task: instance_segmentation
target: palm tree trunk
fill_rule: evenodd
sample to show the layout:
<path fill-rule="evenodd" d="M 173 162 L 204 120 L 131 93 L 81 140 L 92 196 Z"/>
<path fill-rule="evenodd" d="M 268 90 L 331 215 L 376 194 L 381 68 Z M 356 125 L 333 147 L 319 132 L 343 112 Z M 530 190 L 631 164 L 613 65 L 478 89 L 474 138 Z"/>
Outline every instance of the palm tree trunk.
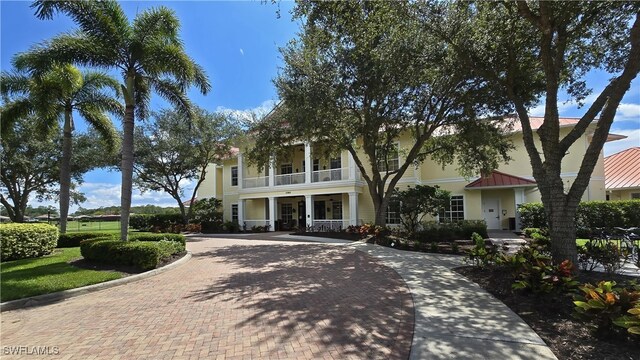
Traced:
<path fill-rule="evenodd" d="M 60 168 L 60 195 L 59 193 L 60 229 L 60 233 L 66 233 L 68 212 L 69 211 L 70 195 L 71 174 L 70 174 L 72 151 L 72 133 L 73 129 L 72 118 L 72 110 L 67 108 L 64 115 L 65 117 L 64 121 L 63 136 L 62 156 Z"/>
<path fill-rule="evenodd" d="M 122 155 L 121 170 L 122 174 L 121 197 L 121 240 L 128 241 L 128 231 L 129 219 L 132 195 L 132 182 L 134 159 L 134 143 L 133 139 L 134 131 L 134 104 L 126 103 L 125 114 L 123 122 L 123 132 Z"/>

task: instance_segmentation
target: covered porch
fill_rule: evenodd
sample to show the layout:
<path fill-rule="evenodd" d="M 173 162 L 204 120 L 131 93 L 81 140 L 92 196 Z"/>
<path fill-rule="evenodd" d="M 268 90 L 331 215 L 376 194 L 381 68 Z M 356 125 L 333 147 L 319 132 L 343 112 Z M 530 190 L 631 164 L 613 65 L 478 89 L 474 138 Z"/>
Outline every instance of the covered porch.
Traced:
<path fill-rule="evenodd" d="M 521 231 L 521 226 L 520 215 L 517 210 L 519 205 L 526 202 L 526 192 L 534 189 L 538 186 L 535 181 L 497 171 L 493 171 L 490 175 L 482 177 L 472 182 L 465 187 L 466 190 L 477 191 L 481 191 L 481 212 L 489 230 L 504 230 Z"/>
<path fill-rule="evenodd" d="M 241 227 L 245 230 L 250 230 L 259 227 L 267 227 L 269 231 L 291 231 L 304 229 L 308 231 L 339 231 L 357 223 L 358 215 L 358 193 L 345 193 L 272 197 L 241 199 L 238 204 L 238 220 Z"/>

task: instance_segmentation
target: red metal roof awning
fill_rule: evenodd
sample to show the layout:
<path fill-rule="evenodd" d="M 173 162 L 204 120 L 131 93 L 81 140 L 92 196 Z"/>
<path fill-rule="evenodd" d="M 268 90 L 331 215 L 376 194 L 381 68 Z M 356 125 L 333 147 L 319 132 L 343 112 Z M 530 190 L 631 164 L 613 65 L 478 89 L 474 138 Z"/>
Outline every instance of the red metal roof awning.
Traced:
<path fill-rule="evenodd" d="M 487 176 L 484 176 L 466 185 L 465 188 L 469 189 L 492 188 L 503 188 L 526 187 L 530 187 L 538 185 L 535 181 L 511 175 L 494 170 L 494 171 Z"/>

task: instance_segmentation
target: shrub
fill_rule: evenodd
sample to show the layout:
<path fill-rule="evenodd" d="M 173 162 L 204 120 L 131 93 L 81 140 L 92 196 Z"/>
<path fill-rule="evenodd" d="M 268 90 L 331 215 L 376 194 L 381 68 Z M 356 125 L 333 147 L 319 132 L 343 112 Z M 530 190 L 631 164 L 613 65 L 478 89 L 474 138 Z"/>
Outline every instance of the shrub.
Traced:
<path fill-rule="evenodd" d="M 613 324 L 620 327 L 626 328 L 630 334 L 640 335 L 640 301 L 635 306 L 635 307 L 626 311 L 632 316 L 624 315 L 614 320 L 613 319 Z"/>
<path fill-rule="evenodd" d="M 579 267 L 584 270 L 589 271 L 593 271 L 600 264 L 606 272 L 610 274 L 615 273 L 623 267 L 625 255 L 614 242 L 606 242 L 601 244 L 591 240 L 583 246 L 578 246 L 578 253 Z"/>
<path fill-rule="evenodd" d="M 611 335 L 615 334 L 613 326 L 616 322 L 620 324 L 623 317 L 630 309 L 640 305 L 640 288 L 636 285 L 632 285 L 628 288 L 622 287 L 616 287 L 616 281 L 601 281 L 597 285 L 587 284 L 579 288 L 585 295 L 578 295 L 574 297 L 574 317 L 592 324 L 596 333 L 600 335 Z"/>
<path fill-rule="evenodd" d="M 236 222 L 231 221 L 227 221 L 223 224 L 222 228 L 224 232 L 225 231 L 231 233 L 236 233 L 240 231 L 240 225 Z"/>
<path fill-rule="evenodd" d="M 184 246 L 186 243 L 186 239 L 184 235 L 178 234 L 132 234 L 130 237 L 131 240 L 136 241 L 148 241 L 152 242 L 167 241 L 172 241 L 180 243 Z"/>
<path fill-rule="evenodd" d="M 581 202 L 576 212 L 576 226 L 581 236 L 588 237 L 588 229 L 599 228 L 625 227 L 625 228 L 637 226 L 640 222 L 640 200 L 630 200 L 626 201 L 595 201 Z M 544 228 L 548 227 L 544 210 L 544 208 L 541 203 L 528 203 L 519 205 L 519 211 L 522 223 L 522 227 Z"/>
<path fill-rule="evenodd" d="M 148 214 L 132 215 L 130 218 L 130 227 L 139 231 L 154 232 L 171 232 L 178 233 L 184 229 L 184 221 L 181 214 L 177 213 L 171 213 L 169 214 L 158 214 L 146 215 Z"/>
<path fill-rule="evenodd" d="M 389 235 L 391 231 L 388 228 L 381 226 L 367 223 L 362 225 L 351 225 L 347 227 L 346 232 L 349 233 L 358 234 L 360 238 L 365 238 L 371 236 L 375 238 L 382 237 Z"/>
<path fill-rule="evenodd" d="M 91 232 L 81 232 L 77 233 L 70 233 L 60 234 L 58 238 L 57 247 L 60 248 L 78 247 L 82 241 L 91 239 L 100 238 L 114 238 L 114 235 L 109 233 Z"/>
<path fill-rule="evenodd" d="M 133 266 L 141 270 L 147 270 L 155 268 L 163 261 L 168 260 L 172 255 L 185 251 L 184 244 L 177 241 L 160 240 L 160 241 L 124 241 L 101 238 L 100 239 L 86 240 L 81 243 L 80 247 L 82 256 L 87 260 L 116 265 Z"/>
<path fill-rule="evenodd" d="M 484 268 L 489 262 L 489 253 L 486 248 L 486 244 L 483 237 L 477 233 L 474 232 L 471 237 L 471 239 L 475 245 L 472 249 L 469 250 L 467 256 L 466 261 L 472 264 L 477 267 Z"/>
<path fill-rule="evenodd" d="M 209 198 L 205 199 L 199 200 L 193 204 L 192 213 L 189 222 L 196 224 L 202 224 L 207 230 L 218 231 L 222 229 L 223 221 L 223 214 L 221 210 L 222 202 L 221 200 L 213 198 Z"/>
<path fill-rule="evenodd" d="M 422 230 L 416 232 L 414 239 L 422 242 L 462 240 L 471 238 L 473 233 L 477 233 L 484 238 L 488 237 L 486 224 L 484 221 L 472 220 L 465 220 L 461 221 L 448 223 L 443 223 L 427 222 L 422 224 Z"/>
<path fill-rule="evenodd" d="M 38 257 L 45 255 L 50 254 L 56 246 L 58 238 L 58 229 L 54 226 L 46 224 L 0 224 L 0 237 L 1 243 L 0 260 L 4 261 Z"/>

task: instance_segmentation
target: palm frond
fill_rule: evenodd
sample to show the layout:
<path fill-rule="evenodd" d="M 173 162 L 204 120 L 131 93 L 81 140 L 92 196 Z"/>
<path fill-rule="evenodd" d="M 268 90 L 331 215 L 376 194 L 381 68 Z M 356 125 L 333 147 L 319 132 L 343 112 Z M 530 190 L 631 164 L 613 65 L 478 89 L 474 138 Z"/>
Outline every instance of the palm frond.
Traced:
<path fill-rule="evenodd" d="M 147 119 L 149 115 L 149 106 L 151 95 L 151 90 L 150 85 L 146 78 L 141 75 L 137 75 L 134 86 L 135 90 L 134 98 L 136 106 L 135 110 L 137 118 L 143 119 Z"/>
<path fill-rule="evenodd" d="M 140 44 L 144 44 L 153 39 L 162 39 L 166 42 L 178 44 L 180 43 L 178 32 L 180 28 L 180 22 L 174 11 L 163 6 L 156 8 L 147 9 L 138 14 L 133 21 L 132 30 L 132 40 Z"/>
<path fill-rule="evenodd" d="M 120 119 L 122 119 L 124 115 L 124 107 L 121 102 L 109 95 L 102 92 L 97 91 L 95 92 L 85 92 L 81 97 L 77 97 L 74 106 L 77 109 L 83 108 L 88 106 L 97 110 L 110 113 Z"/>
<path fill-rule="evenodd" d="M 169 79 L 165 79 L 147 78 L 147 80 L 155 92 L 174 106 L 175 110 L 189 119 L 193 118 L 192 104 L 184 92 L 184 88 L 178 83 Z"/>
<path fill-rule="evenodd" d="M 85 66 L 101 68 L 111 68 L 118 65 L 120 60 L 118 52 L 114 49 L 102 43 L 97 42 L 85 33 L 81 32 L 74 32 L 59 35 L 50 40 L 43 42 L 32 47 L 26 52 L 17 54 L 13 59 L 13 65 L 19 70 L 27 70 L 36 74 L 41 74 L 60 64 L 75 64 Z"/>
<path fill-rule="evenodd" d="M 79 27 L 85 34 L 97 40 L 96 43 L 109 44 L 112 50 L 120 49 L 126 42 L 127 38 L 130 33 L 129 21 L 121 7 L 116 1 L 109 0 L 105 1 L 57 1 L 37 0 L 30 6 L 35 9 L 35 15 L 41 19 L 52 19 L 56 12 L 62 13 L 70 17 Z"/>
<path fill-rule="evenodd" d="M 22 96 L 28 94 L 30 88 L 32 84 L 32 79 L 25 75 L 25 74 L 14 71 L 11 72 L 3 71 L 0 75 L 0 93 L 4 96 Z"/>
<path fill-rule="evenodd" d="M 26 117 L 34 112 L 34 109 L 31 102 L 27 98 L 23 98 L 9 103 L 4 104 L 0 110 L 0 134 L 2 137 L 6 136 L 10 133 L 14 123 L 18 120 Z"/>
<path fill-rule="evenodd" d="M 77 111 L 90 125 L 98 133 L 110 152 L 117 148 L 120 143 L 119 135 L 108 116 L 107 117 L 100 108 L 88 105 L 86 106 L 78 107 Z"/>
<path fill-rule="evenodd" d="M 183 47 L 170 44 L 165 44 L 158 42 L 151 42 L 144 45 L 144 49 L 146 56 L 141 61 L 142 66 L 146 74 L 151 77 L 159 77 L 163 76 L 174 77 L 182 86 L 187 87 L 195 84 L 204 95 L 212 88 L 203 68 L 193 61 L 185 52 Z"/>

